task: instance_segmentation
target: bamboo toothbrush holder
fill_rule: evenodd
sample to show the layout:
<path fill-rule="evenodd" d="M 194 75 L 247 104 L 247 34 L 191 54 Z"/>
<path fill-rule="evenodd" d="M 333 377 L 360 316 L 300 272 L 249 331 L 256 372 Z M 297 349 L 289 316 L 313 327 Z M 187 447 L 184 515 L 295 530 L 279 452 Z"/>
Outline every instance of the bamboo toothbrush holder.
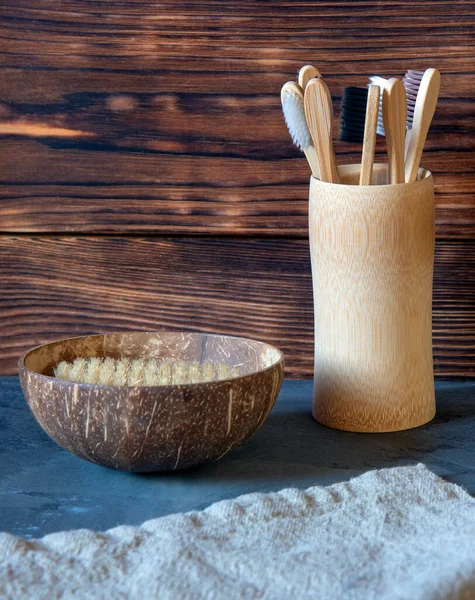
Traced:
<path fill-rule="evenodd" d="M 435 233 L 433 180 L 430 172 L 420 168 L 417 182 L 387 185 L 387 165 L 375 165 L 372 186 L 358 186 L 359 164 L 340 167 L 341 184 L 326 183 L 311 177 L 309 203 L 309 224 L 315 319 L 315 355 L 313 416 L 318 422 L 336 429 L 359 432 L 384 432 L 402 430 L 419 426 L 431 420 L 435 414 L 435 403 L 432 349 L 432 293 Z"/>

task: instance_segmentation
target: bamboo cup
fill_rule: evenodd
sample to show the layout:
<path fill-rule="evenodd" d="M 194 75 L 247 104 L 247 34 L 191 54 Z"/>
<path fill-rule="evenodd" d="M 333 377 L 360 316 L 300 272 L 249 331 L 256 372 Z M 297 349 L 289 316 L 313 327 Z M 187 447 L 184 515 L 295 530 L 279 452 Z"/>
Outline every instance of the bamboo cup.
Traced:
<path fill-rule="evenodd" d="M 431 420 L 435 414 L 435 404 L 432 351 L 432 291 L 435 238 L 433 180 L 430 172 L 419 168 L 418 181 L 387 186 L 387 165 L 375 165 L 371 186 L 358 186 L 360 165 L 339 167 L 341 184 L 323 182 L 312 177 L 310 187 L 309 223 L 315 318 L 315 355 L 313 416 L 318 422 L 336 429 L 359 432 L 384 432 L 402 430 L 419 426 Z"/>

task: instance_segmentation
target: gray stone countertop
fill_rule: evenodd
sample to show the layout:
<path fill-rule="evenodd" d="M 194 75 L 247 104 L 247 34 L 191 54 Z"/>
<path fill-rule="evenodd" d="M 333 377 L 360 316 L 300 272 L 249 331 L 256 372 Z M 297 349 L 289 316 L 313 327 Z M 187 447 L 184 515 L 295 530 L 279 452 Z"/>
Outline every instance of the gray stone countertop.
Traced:
<path fill-rule="evenodd" d="M 285 381 L 275 406 L 261 429 L 245 444 L 217 463 L 175 473 L 133 474 L 108 470 L 80 459 L 59 447 L 42 431 L 27 407 L 17 377 L 0 377 L 0 530 L 29 538 L 67 529 L 84 528 L 103 530 L 122 524 L 135 524 L 170 513 L 202 509 L 214 502 L 247 493 L 277 491 L 286 487 L 304 488 L 344 481 L 372 469 L 422 463 L 441 476 L 466 488 L 471 494 L 475 494 L 475 382 L 436 382 L 437 415 L 433 421 L 422 427 L 398 433 L 362 434 L 343 432 L 325 428 L 314 421 L 311 415 L 312 381 Z"/>

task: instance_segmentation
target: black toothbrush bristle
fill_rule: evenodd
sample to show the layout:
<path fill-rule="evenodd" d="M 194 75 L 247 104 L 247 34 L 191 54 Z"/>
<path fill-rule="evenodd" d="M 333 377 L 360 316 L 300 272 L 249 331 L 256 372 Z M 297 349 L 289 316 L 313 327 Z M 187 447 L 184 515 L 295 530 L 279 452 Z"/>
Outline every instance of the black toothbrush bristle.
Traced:
<path fill-rule="evenodd" d="M 366 110 L 368 92 L 367 88 L 348 87 L 344 89 L 342 98 L 340 126 L 340 140 L 346 142 L 362 144 L 364 139 L 364 134 Z"/>

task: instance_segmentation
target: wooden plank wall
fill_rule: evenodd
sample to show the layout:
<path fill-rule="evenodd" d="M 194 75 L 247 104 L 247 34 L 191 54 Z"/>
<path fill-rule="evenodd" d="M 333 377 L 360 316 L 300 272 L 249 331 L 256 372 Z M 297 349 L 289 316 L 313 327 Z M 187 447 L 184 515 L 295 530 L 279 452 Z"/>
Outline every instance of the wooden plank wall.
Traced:
<path fill-rule="evenodd" d="M 255 337 L 279 345 L 287 356 L 287 376 L 310 377 L 312 373 L 313 316 L 307 234 L 307 192 L 309 172 L 305 160 L 290 143 L 280 111 L 279 89 L 304 63 L 315 62 L 324 74 L 333 95 L 336 114 L 344 86 L 366 84 L 368 75 L 401 76 L 407 68 L 439 67 L 443 74 L 441 97 L 423 163 L 435 173 L 437 213 L 437 245 L 434 294 L 434 351 L 437 376 L 475 377 L 475 185 L 473 92 L 475 81 L 475 1 L 286 1 L 209 0 L 200 3 L 175 1 L 17 0 L 0 6 L 0 182 L 0 374 L 15 373 L 18 354 L 32 345 L 66 336 L 126 329 L 180 329 L 219 332 Z M 355 147 L 337 142 L 339 163 L 357 162 L 359 155 Z M 384 144 L 378 144 L 379 160 L 384 160 Z"/>

